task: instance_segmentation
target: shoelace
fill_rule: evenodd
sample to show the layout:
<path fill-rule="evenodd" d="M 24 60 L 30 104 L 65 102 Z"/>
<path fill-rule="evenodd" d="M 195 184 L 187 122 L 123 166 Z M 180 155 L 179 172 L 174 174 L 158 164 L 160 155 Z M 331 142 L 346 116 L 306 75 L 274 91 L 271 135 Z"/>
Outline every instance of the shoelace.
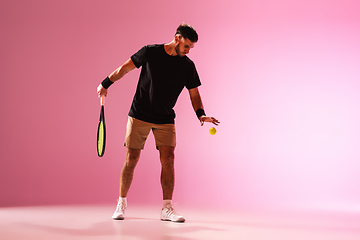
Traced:
<path fill-rule="evenodd" d="M 118 203 L 116 211 L 121 211 L 119 210 L 124 211 L 126 208 L 126 204 L 122 201 L 118 200 Z"/>
<path fill-rule="evenodd" d="M 170 207 L 168 207 L 164 208 L 165 212 L 165 216 L 166 218 L 170 218 L 172 216 L 179 216 L 175 211 L 172 206 Z"/>

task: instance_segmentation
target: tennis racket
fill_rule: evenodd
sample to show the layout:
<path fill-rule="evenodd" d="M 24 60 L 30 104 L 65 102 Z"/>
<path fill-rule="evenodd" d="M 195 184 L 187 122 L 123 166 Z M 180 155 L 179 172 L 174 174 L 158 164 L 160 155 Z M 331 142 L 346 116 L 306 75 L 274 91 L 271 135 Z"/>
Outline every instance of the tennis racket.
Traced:
<path fill-rule="evenodd" d="M 102 157 L 104 154 L 106 142 L 106 132 L 105 121 L 104 108 L 104 104 L 105 98 L 103 95 L 100 99 L 101 106 L 99 124 L 98 123 L 97 138 L 97 152 L 99 157 Z"/>

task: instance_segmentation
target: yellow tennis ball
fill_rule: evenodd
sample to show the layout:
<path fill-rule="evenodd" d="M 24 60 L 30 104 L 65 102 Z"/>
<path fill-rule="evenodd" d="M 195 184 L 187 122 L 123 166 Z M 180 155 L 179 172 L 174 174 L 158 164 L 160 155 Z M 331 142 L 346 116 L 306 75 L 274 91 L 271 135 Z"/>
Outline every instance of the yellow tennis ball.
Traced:
<path fill-rule="evenodd" d="M 215 135 L 217 131 L 216 128 L 212 127 L 209 129 L 209 133 L 212 135 Z"/>

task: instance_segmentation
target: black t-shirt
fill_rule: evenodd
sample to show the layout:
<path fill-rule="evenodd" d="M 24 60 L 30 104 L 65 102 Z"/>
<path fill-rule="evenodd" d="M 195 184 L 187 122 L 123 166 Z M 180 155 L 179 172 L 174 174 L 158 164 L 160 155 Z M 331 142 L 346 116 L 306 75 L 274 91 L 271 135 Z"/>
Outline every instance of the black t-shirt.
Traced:
<path fill-rule="evenodd" d="M 142 67 L 136 91 L 129 113 L 130 116 L 143 121 L 160 124 L 174 123 L 175 115 L 173 108 L 183 88 L 191 89 L 201 85 L 199 77 L 194 64 L 187 56 L 180 57 L 167 54 L 164 48 L 164 44 L 159 44 L 155 45 L 148 45 L 141 48 L 138 52 L 131 56 L 131 59 L 137 68 Z"/>

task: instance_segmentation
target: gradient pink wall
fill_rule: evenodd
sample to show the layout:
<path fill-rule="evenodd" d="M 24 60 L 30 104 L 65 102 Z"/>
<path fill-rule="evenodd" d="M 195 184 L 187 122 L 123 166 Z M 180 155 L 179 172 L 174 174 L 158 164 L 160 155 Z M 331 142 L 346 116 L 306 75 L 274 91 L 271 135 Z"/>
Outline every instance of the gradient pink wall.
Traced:
<path fill-rule="evenodd" d="M 192 110 L 187 92 L 183 92 L 176 107 L 178 139 L 176 154 L 177 180 L 174 200 L 184 205 L 235 206 L 240 209 L 305 208 L 360 209 L 360 174 L 360 126 L 360 2 L 347 0 L 331 1 L 312 0 L 300 1 L 230 1 L 114 1 L 52 1 L 44 0 L 22 1 L 6 0 L 0 2 L 1 57 L 1 117 L 0 206 L 46 204 L 92 203 L 114 203 L 118 195 L 118 179 L 125 152 L 123 145 L 127 115 L 140 70 L 133 71 L 121 81 L 112 86 L 106 101 L 106 115 L 108 139 L 105 157 L 97 158 L 95 140 L 99 109 L 96 87 L 101 80 L 145 44 L 171 42 L 176 26 L 183 21 L 194 25 L 199 34 L 199 41 L 189 55 L 195 62 L 203 84 L 200 89 L 207 114 L 218 118 L 222 122 L 215 137 L 208 134 L 209 124 L 201 128 Z M 160 165 L 151 135 L 143 151 L 129 196 L 129 201 L 147 204 L 161 201 L 159 178 Z"/>

